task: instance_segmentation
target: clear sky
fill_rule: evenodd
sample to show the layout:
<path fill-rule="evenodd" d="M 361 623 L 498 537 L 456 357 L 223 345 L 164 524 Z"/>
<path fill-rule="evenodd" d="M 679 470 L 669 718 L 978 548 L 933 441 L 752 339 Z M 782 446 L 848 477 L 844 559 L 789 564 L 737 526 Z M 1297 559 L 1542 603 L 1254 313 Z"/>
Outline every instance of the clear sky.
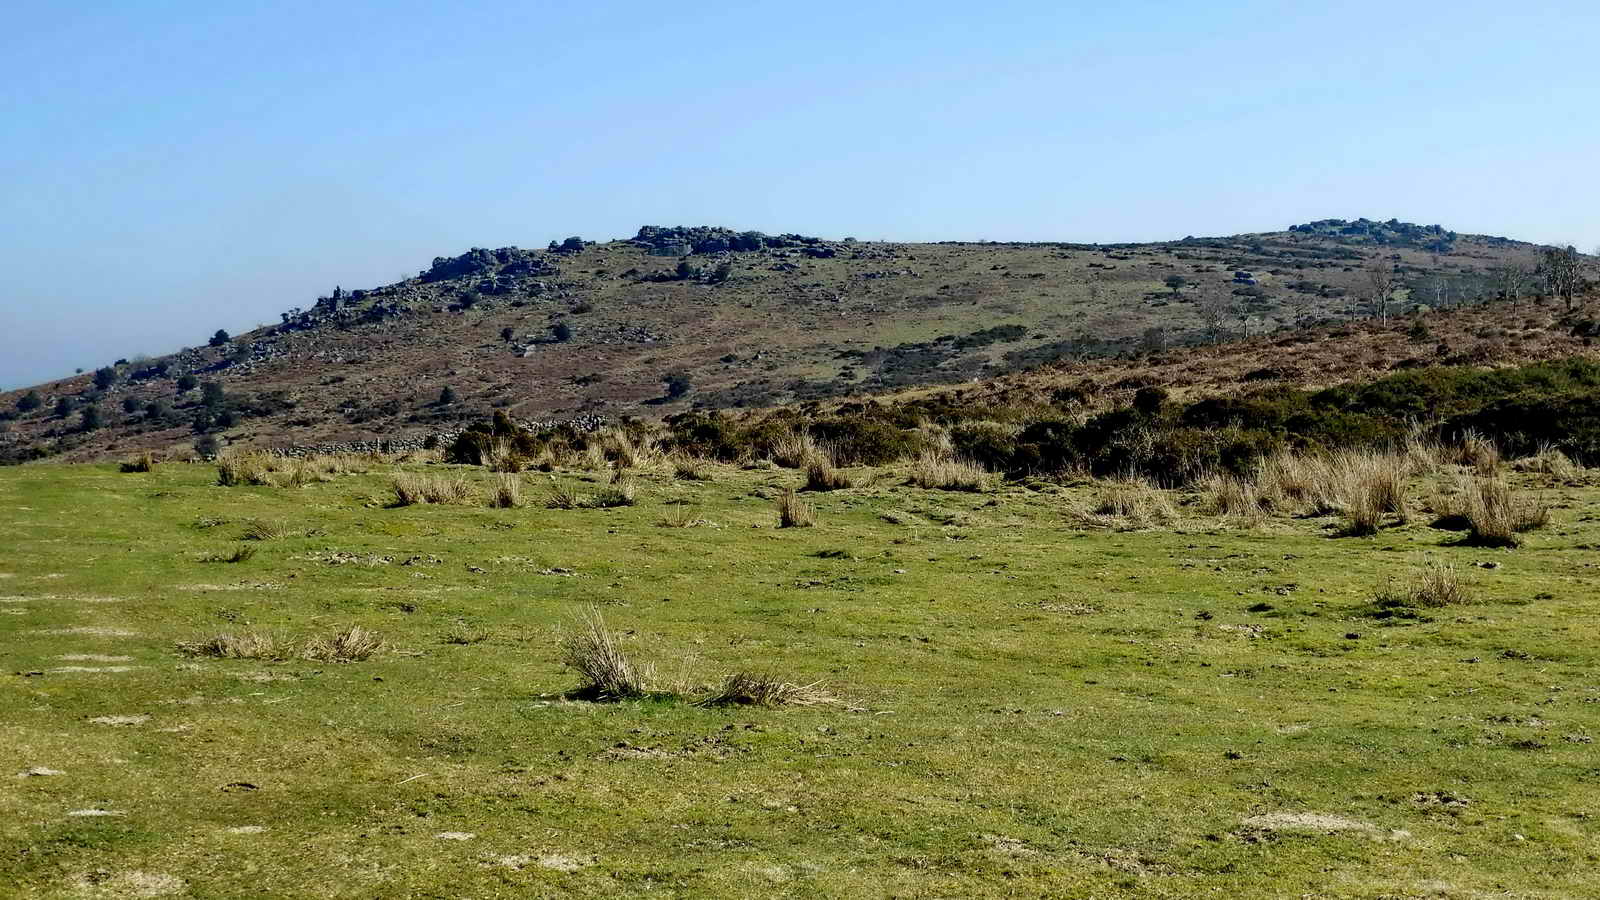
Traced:
<path fill-rule="evenodd" d="M 987 2 L 452 2 L 52 2 L 8 0 L 0 51 L 0 389 L 200 342 L 219 327 L 239 332 L 330 290 L 388 283 L 471 246 L 539 246 L 572 233 L 594 240 L 630 236 L 640 224 L 703 224 L 873 239 L 1141 240 L 1276 229 L 1315 218 L 1387 217 L 1592 249 L 1600 239 L 1600 7 L 1588 2 L 1317 3 L 994 0 Z"/>

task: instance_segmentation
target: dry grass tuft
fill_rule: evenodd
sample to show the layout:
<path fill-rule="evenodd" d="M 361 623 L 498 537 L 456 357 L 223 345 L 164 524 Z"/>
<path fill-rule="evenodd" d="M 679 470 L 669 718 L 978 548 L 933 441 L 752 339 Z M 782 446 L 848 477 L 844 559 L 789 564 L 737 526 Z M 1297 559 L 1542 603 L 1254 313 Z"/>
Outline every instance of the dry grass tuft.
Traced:
<path fill-rule="evenodd" d="M 632 506 L 637 502 L 637 480 L 631 475 L 620 469 L 613 476 L 611 484 L 597 492 L 586 504 L 596 508 L 608 508 Z"/>
<path fill-rule="evenodd" d="M 523 471 L 527 462 L 510 439 L 503 436 L 492 438 L 479 454 L 482 463 L 490 472 L 513 474 Z"/>
<path fill-rule="evenodd" d="M 1091 504 L 1072 513 L 1080 524 L 1091 527 L 1129 530 L 1165 526 L 1177 520 L 1177 513 L 1165 493 L 1143 481 L 1129 479 L 1107 483 L 1100 486 Z"/>
<path fill-rule="evenodd" d="M 945 490 L 980 492 L 987 489 L 989 482 L 989 473 L 981 466 L 970 461 L 931 451 L 922 453 L 910 468 L 910 484 L 921 488 Z"/>
<path fill-rule="evenodd" d="M 501 473 L 498 477 L 496 483 L 491 491 L 489 503 L 491 507 L 504 509 L 511 508 L 518 508 L 524 505 L 522 493 L 522 481 L 519 475 Z"/>
<path fill-rule="evenodd" d="M 783 468 L 802 469 L 817 461 L 831 464 L 831 459 L 815 442 L 808 433 L 802 430 L 796 430 L 780 435 L 772 441 L 769 456 L 772 461 Z"/>
<path fill-rule="evenodd" d="M 352 625 L 325 637 L 315 637 L 306 641 L 302 654 L 307 659 L 331 662 L 349 662 L 364 661 L 383 648 L 384 643 L 377 634 L 359 625 Z"/>
<path fill-rule="evenodd" d="M 709 482 L 713 480 L 713 470 L 710 462 L 700 457 L 687 454 L 681 454 L 674 457 L 673 462 L 674 476 L 680 480 Z"/>
<path fill-rule="evenodd" d="M 714 526 L 713 522 L 695 515 L 691 507 L 682 503 L 672 505 L 664 515 L 657 522 L 658 527 L 681 528 L 686 528 L 708 526 Z"/>
<path fill-rule="evenodd" d="M 257 552 L 255 546 L 241 545 L 228 555 L 216 554 L 204 558 L 203 562 L 216 563 L 241 563 L 250 560 Z"/>
<path fill-rule="evenodd" d="M 550 475 L 550 491 L 547 496 L 545 504 L 547 508 L 565 510 L 577 509 L 584 505 L 584 499 L 576 490 L 565 484 L 554 475 Z"/>
<path fill-rule="evenodd" d="M 848 474 L 835 468 L 827 460 L 817 459 L 806 465 L 806 481 L 801 490 L 824 492 L 852 488 L 854 484 L 853 480 Z"/>
<path fill-rule="evenodd" d="M 813 527 L 816 523 L 814 510 L 790 488 L 779 496 L 776 502 L 780 528 Z"/>
<path fill-rule="evenodd" d="M 408 506 L 426 503 L 435 504 L 454 504 L 468 502 L 473 494 L 470 484 L 461 476 L 431 476 L 403 473 L 392 478 L 391 485 L 396 497 L 395 506 Z"/>
<path fill-rule="evenodd" d="M 189 655 L 231 659 L 284 660 L 291 658 L 296 654 L 293 643 L 283 636 L 263 631 L 223 632 L 222 633 L 195 641 L 181 641 L 176 644 L 180 651 Z"/>
<path fill-rule="evenodd" d="M 608 630 L 599 609 L 591 606 L 582 615 L 572 630 L 564 637 L 561 645 L 563 662 L 578 672 L 582 682 L 573 695 L 582 699 L 614 701 L 640 697 L 649 693 L 655 675 L 652 667 L 635 663 L 620 647 L 616 635 Z"/>
<path fill-rule="evenodd" d="M 121 464 L 120 469 L 121 473 L 147 473 L 153 471 L 157 463 L 153 454 L 148 451 L 144 451 L 127 461 Z"/>
<path fill-rule="evenodd" d="M 1498 447 L 1492 440 L 1473 430 L 1469 430 L 1463 433 L 1452 455 L 1456 463 L 1470 467 L 1479 475 L 1493 475 L 1500 469 L 1501 455 Z"/>
<path fill-rule="evenodd" d="M 1391 583 L 1373 597 L 1376 608 L 1390 610 L 1403 607 L 1421 607 L 1434 608 L 1471 603 L 1468 581 L 1457 567 L 1445 561 L 1429 560 L 1420 565 L 1407 586 L 1398 589 Z"/>
<path fill-rule="evenodd" d="M 800 684 L 783 681 L 774 675 L 739 672 L 728 676 L 716 692 L 698 703 L 703 706 L 756 706 L 767 707 L 790 706 L 809 706 L 837 702 L 833 696 L 822 688 L 822 681 Z"/>
<path fill-rule="evenodd" d="M 1437 496 L 1431 506 L 1439 516 L 1436 527 L 1460 527 L 1469 532 L 1465 542 L 1477 546 L 1500 547 L 1514 547 L 1521 543 L 1517 535 L 1545 527 L 1550 521 L 1550 509 L 1542 499 L 1515 493 L 1503 479 L 1497 476 L 1481 476 L 1470 480 L 1458 494 Z"/>
<path fill-rule="evenodd" d="M 220 456 L 216 464 L 218 475 L 217 484 L 227 487 L 246 485 L 268 485 L 272 483 L 270 476 L 274 466 L 274 459 L 267 454 L 256 451 L 238 451 Z"/>
<path fill-rule="evenodd" d="M 1587 470 L 1573 461 L 1562 451 L 1554 447 L 1544 446 L 1536 454 L 1513 461 L 1511 467 L 1516 471 L 1525 473 L 1546 475 L 1560 482 L 1571 484 L 1586 480 Z"/>
<path fill-rule="evenodd" d="M 246 526 L 240 540 L 253 541 L 261 541 L 278 540 L 289 536 L 294 533 L 283 523 L 265 520 L 251 520 Z"/>

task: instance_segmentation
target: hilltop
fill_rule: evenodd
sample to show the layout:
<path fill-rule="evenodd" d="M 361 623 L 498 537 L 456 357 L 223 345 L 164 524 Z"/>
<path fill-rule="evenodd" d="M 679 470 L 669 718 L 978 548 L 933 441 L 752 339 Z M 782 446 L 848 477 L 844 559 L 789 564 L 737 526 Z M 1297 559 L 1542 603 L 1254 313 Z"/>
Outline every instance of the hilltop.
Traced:
<path fill-rule="evenodd" d="M 1368 268 L 1376 263 L 1396 281 L 1394 312 L 1448 308 L 1532 293 L 1540 248 L 1521 242 L 1404 223 L 1330 219 L 1269 233 L 1139 244 L 1001 243 L 886 243 L 698 227 L 642 227 L 632 239 L 595 243 L 573 237 L 542 250 L 477 248 L 436 259 L 415 277 L 373 288 L 334 292 L 283 312 L 279 321 L 154 359 L 119 360 L 93 372 L 0 395 L 5 457 L 87 459 L 145 448 L 173 450 L 204 440 L 272 446 L 423 435 L 456 429 L 496 408 L 522 420 L 602 415 L 660 415 L 695 408 L 757 408 L 984 380 L 1046 366 L 1159 354 L 1308 326 L 1327 327 L 1373 314 Z"/>

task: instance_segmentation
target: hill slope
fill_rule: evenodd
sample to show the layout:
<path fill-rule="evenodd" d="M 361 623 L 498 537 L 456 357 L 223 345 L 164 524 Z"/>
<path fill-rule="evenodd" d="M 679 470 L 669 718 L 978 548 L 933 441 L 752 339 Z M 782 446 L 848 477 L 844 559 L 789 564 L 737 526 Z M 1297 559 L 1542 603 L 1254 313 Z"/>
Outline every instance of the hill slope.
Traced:
<path fill-rule="evenodd" d="M 756 406 L 967 381 L 1052 363 L 1198 343 L 1368 315 L 1368 265 L 1392 270 L 1403 306 L 1470 304 L 1503 291 L 1506 266 L 1530 271 L 1539 253 L 1535 245 L 1394 222 L 1325 220 L 1274 233 L 1144 244 L 873 243 L 704 228 L 642 228 L 634 239 L 593 245 L 574 239 L 540 252 L 509 248 L 439 258 L 417 277 L 371 290 L 343 292 L 285 312 L 279 323 L 160 358 L 120 364 L 35 388 L 36 410 L 24 389 L 0 396 L 6 458 L 87 458 L 134 449 L 187 446 L 199 436 L 272 445 L 423 434 L 452 428 L 495 407 L 527 420 L 585 413 L 636 414 L 706 407 Z M 667 375 L 678 375 L 676 391 L 663 393 Z"/>

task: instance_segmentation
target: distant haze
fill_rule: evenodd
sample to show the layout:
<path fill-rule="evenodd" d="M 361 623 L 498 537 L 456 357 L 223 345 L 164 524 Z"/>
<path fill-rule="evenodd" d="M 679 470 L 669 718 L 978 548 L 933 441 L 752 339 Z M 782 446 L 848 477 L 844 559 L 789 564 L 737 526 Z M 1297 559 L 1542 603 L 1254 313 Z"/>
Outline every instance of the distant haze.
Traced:
<path fill-rule="evenodd" d="M 1326 217 L 1405 220 L 1544 243 L 1600 244 L 1599 6 L 1591 2 L 1408 4 L 946 2 L 875 4 L 454 3 L 66 4 L 13 0 L 0 41 L 0 265 L 0 389 L 203 342 L 217 327 L 240 332 L 331 290 L 389 283 L 472 246 L 542 246 L 552 239 L 630 237 L 640 224 L 696 224 L 869 239 L 1151 240 L 1271 230 Z"/>

